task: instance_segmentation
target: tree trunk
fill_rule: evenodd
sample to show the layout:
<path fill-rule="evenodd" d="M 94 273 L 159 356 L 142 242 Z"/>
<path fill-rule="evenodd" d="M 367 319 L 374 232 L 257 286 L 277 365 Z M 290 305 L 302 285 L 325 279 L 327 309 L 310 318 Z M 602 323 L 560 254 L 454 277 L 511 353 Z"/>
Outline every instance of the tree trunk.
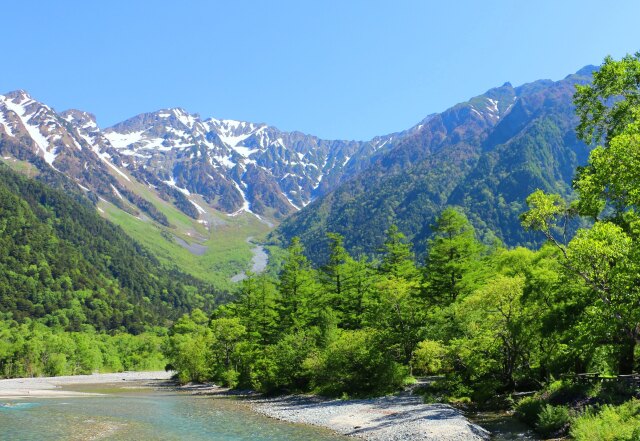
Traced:
<path fill-rule="evenodd" d="M 620 347 L 620 352 L 618 362 L 618 371 L 619 375 L 629 375 L 633 373 L 634 365 L 634 357 L 636 344 L 636 340 L 635 336 L 625 335 L 622 340 Z"/>

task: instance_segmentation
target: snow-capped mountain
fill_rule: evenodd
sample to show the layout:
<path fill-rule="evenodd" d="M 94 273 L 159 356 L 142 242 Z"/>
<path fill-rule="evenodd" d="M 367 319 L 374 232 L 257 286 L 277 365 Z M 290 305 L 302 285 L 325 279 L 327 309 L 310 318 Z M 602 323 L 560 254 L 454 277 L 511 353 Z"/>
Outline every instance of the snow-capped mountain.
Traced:
<path fill-rule="evenodd" d="M 134 182 L 142 184 L 196 219 L 203 210 L 192 196 L 197 194 L 212 207 L 231 215 L 247 212 L 278 219 L 298 210 L 360 171 L 369 163 L 420 126 L 404 132 L 375 138 L 370 141 L 325 140 L 298 132 L 285 132 L 264 124 L 201 117 L 176 108 L 141 114 L 104 130 L 99 128 L 93 115 L 85 111 L 69 110 L 58 113 L 50 107 L 33 99 L 23 90 L 0 95 L 0 154 L 34 163 L 41 167 L 49 166 L 73 179 L 83 188 L 134 214 L 141 210 L 161 224 L 169 221 L 128 183 Z"/>
<path fill-rule="evenodd" d="M 198 193 L 216 208 L 232 213 L 242 210 L 275 217 L 284 216 L 305 206 L 313 199 L 331 189 L 346 176 L 347 164 L 354 155 L 361 157 L 369 155 L 385 142 L 328 141 L 297 132 L 284 132 L 264 124 L 210 118 L 205 120 L 178 107 L 140 115 L 105 130 L 105 135 L 117 152 L 123 166 L 142 180 L 148 180 L 149 175 L 184 192 Z"/>
<path fill-rule="evenodd" d="M 51 166 L 61 152 L 62 146 L 71 145 L 81 151 L 82 147 L 73 137 L 69 137 L 67 130 L 63 127 L 64 123 L 51 108 L 34 100 L 26 92 L 19 90 L 8 94 L 4 96 L 0 95 L 0 131 L 3 137 L 11 138 L 24 144 L 24 148 L 28 149 L 34 154 L 42 157 Z"/>

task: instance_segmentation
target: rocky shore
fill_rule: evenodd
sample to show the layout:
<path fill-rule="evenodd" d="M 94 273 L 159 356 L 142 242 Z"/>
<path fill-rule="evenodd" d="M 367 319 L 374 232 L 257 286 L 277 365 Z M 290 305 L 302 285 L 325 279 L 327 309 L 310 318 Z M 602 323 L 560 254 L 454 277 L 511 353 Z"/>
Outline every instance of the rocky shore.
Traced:
<path fill-rule="evenodd" d="M 349 400 L 326 399 L 315 396 L 301 395 L 292 395 L 273 398 L 265 398 L 246 391 L 239 392 L 209 384 L 177 387 L 177 390 L 197 395 L 208 395 L 219 398 L 240 395 L 254 411 L 279 420 L 328 428 L 340 434 L 373 441 L 465 441 L 486 440 L 490 438 L 489 432 L 468 420 L 455 408 L 442 404 L 424 404 L 419 396 L 406 394 L 367 399 Z M 25 378 L 0 380 L 0 398 L 66 397 L 96 395 L 67 389 L 68 386 L 84 384 L 88 385 L 109 384 L 145 386 L 170 385 L 171 372 L 133 372 L 56 377 Z"/>
<path fill-rule="evenodd" d="M 486 440 L 490 438 L 490 433 L 481 427 L 468 421 L 459 411 L 450 406 L 442 404 L 424 404 L 420 397 L 407 395 L 355 400 L 328 400 L 311 396 L 289 396 L 273 398 L 253 398 L 249 400 L 254 410 L 269 417 L 285 421 L 325 427 L 342 434 L 373 441 L 451 441 Z"/>

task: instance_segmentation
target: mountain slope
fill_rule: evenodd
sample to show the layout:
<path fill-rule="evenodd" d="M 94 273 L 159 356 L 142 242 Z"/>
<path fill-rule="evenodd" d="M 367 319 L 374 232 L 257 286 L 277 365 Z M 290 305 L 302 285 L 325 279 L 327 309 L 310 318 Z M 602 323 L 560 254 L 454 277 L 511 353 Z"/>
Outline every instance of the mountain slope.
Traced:
<path fill-rule="evenodd" d="M 124 329 L 133 333 L 142 331 L 145 325 L 165 324 L 196 307 L 210 309 L 216 301 L 216 294 L 211 287 L 186 275 L 173 267 L 161 266 L 155 257 L 116 227 L 99 216 L 85 197 L 79 192 L 57 190 L 34 180 L 22 177 L 4 166 L 0 166 L 0 311 L 19 321 L 27 317 L 44 320 L 47 324 L 61 326 L 69 330 L 78 330 L 86 323 L 100 330 L 113 330 Z"/>
<path fill-rule="evenodd" d="M 167 109 L 139 115 L 105 130 L 99 128 L 92 113 L 76 110 L 59 112 L 35 100 L 23 90 L 0 96 L 0 159 L 14 167 L 33 173 L 55 185 L 70 185 L 69 181 L 57 179 L 55 171 L 60 172 L 83 189 L 102 215 L 115 222 L 155 252 L 165 262 L 175 261 L 184 270 L 224 288 L 229 287 L 232 276 L 250 267 L 252 240 L 259 239 L 280 219 L 308 204 L 312 199 L 331 190 L 366 167 L 376 156 L 389 149 L 411 131 L 382 136 L 366 142 L 324 140 L 297 132 L 284 132 L 266 125 L 227 120 L 204 119 L 180 109 Z"/>
<path fill-rule="evenodd" d="M 320 263 L 326 255 L 326 231 L 344 234 L 346 247 L 354 253 L 375 254 L 382 243 L 386 229 L 394 222 L 414 242 L 418 253 L 423 253 L 433 220 L 446 205 L 460 205 L 487 241 L 493 232 L 508 245 L 539 243 L 541 239 L 521 230 L 518 217 L 523 210 L 525 197 L 536 188 L 568 194 L 574 169 L 586 161 L 589 149 L 575 138 L 572 99 L 575 84 L 589 81 L 592 68 L 588 67 L 560 81 L 540 81 L 515 88 L 508 83 L 432 117 L 416 133 L 406 137 L 383 155 L 369 168 L 283 222 L 273 237 L 285 242 L 298 235 L 307 247 L 309 255 Z"/>

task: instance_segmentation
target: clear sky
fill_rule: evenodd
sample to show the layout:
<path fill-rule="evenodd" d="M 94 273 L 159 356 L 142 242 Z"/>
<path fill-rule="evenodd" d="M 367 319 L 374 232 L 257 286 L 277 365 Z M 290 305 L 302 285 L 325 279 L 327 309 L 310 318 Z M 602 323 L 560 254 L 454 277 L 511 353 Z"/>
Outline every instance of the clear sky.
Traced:
<path fill-rule="evenodd" d="M 617 58 L 640 50 L 640 1 L 602 1 L 589 0 L 499 1 L 356 0 L 316 1 L 295 0 L 175 1 L 54 1 L 3 1 L 1 27 L 3 39 L 0 78 L 0 93 L 21 88 L 58 110 L 76 108 L 93 112 L 103 128 L 137 114 L 167 107 L 180 107 L 202 116 L 264 122 L 286 130 L 298 130 L 327 138 L 362 139 L 408 128 L 430 113 L 437 112 L 508 81 L 515 85 L 543 78 L 560 79 L 588 64 L 599 64 L 607 53 Z"/>

